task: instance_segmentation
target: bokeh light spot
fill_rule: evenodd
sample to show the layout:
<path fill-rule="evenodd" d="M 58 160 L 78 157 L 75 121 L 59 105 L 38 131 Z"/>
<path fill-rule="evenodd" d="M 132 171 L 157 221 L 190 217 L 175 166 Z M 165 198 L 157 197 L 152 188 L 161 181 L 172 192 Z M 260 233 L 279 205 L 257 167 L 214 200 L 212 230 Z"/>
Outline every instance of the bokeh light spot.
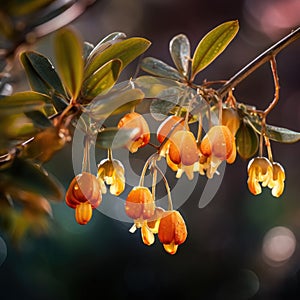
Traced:
<path fill-rule="evenodd" d="M 293 254 L 295 250 L 296 246 L 296 239 L 292 231 L 285 227 L 279 226 L 273 228 L 267 232 L 265 236 L 263 241 L 263 245 L 262 249 L 263 255 L 267 263 L 273 266 L 280 265 L 288 261 Z"/>

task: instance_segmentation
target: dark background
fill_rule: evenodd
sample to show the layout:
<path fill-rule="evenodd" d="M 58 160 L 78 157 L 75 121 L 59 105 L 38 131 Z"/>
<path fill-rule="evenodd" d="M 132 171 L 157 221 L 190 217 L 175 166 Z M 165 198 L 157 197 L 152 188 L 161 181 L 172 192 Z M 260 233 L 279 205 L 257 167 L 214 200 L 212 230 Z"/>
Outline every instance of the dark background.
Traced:
<path fill-rule="evenodd" d="M 185 299 L 228 299 L 233 300 L 260 299 L 265 300 L 300 299 L 300 253 L 299 248 L 300 226 L 299 179 L 299 144 L 280 144 L 273 142 L 274 160 L 284 165 L 287 177 L 284 194 L 278 199 L 272 197 L 268 188 L 260 196 L 253 196 L 247 189 L 247 163 L 239 158 L 234 164 L 227 167 L 223 182 L 212 202 L 203 209 L 197 208 L 203 185 L 201 181 L 188 200 L 179 209 L 185 219 L 188 230 L 188 237 L 175 256 L 168 255 L 157 240 L 150 248 L 143 244 L 139 232 L 131 235 L 128 230 L 132 224 L 116 221 L 95 210 L 91 223 L 81 227 L 74 221 L 73 212 L 63 203 L 53 205 L 52 229 L 48 236 L 26 240 L 16 250 L 6 238 L 7 257 L 0 269 L 0 299 L 100 299 L 167 299 L 174 297 Z M 170 39 L 179 32 L 188 35 L 193 51 L 198 42 L 209 30 L 226 21 L 237 19 L 241 26 L 237 36 L 221 56 L 199 75 L 198 81 L 228 79 L 259 54 L 300 24 L 300 4 L 298 0 L 234 0 L 199 0 L 109 0 L 97 2 L 72 24 L 86 41 L 96 43 L 110 32 L 121 31 L 129 36 L 142 36 L 153 42 L 146 55 L 156 57 L 172 64 L 168 49 Z M 281 90 L 280 101 L 269 117 L 268 122 L 300 132 L 300 40 L 278 54 L 277 59 Z M 238 100 L 264 109 L 272 99 L 274 91 L 270 66 L 264 65 L 236 88 L 235 95 Z M 290 258 L 280 264 L 275 265 L 264 259 L 262 249 L 266 233 L 275 226 L 287 227 L 293 234 L 296 240 L 296 248 Z M 51 172 L 67 186 L 74 175 L 69 146 L 44 167 Z M 52 35 L 41 40 L 37 46 L 42 53 L 51 55 Z M 134 62 L 123 75 L 126 80 L 136 72 Z"/>

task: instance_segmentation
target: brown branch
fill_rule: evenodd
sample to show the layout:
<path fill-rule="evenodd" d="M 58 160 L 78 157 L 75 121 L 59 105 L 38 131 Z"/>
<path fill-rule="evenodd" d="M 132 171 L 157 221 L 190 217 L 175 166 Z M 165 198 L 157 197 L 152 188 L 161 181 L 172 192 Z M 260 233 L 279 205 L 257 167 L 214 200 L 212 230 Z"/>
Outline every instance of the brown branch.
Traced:
<path fill-rule="evenodd" d="M 232 77 L 217 91 L 222 99 L 228 92 L 230 90 L 237 86 L 240 82 L 246 78 L 263 64 L 271 60 L 271 58 L 275 56 L 282 50 L 298 39 L 300 38 L 300 26 L 275 44 L 269 48 L 252 61 Z"/>

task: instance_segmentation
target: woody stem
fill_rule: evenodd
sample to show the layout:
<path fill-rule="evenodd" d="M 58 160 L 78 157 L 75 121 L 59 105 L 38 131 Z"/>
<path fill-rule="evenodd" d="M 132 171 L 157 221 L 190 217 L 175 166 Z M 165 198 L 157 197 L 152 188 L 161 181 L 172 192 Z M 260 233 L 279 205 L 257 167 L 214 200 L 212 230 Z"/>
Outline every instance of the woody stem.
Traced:
<path fill-rule="evenodd" d="M 238 72 L 225 83 L 218 91 L 219 96 L 222 98 L 231 90 L 235 87 L 257 69 L 265 63 L 269 61 L 274 57 L 282 50 L 300 38 L 300 27 L 293 31 L 278 42 L 269 48 L 253 60 L 247 65 Z"/>

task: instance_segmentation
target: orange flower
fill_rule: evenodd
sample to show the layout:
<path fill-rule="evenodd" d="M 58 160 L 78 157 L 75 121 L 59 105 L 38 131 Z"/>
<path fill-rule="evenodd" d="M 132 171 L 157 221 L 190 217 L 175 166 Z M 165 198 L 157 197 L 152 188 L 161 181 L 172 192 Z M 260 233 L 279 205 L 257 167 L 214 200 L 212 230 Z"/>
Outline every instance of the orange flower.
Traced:
<path fill-rule="evenodd" d="M 160 241 L 163 245 L 165 250 L 170 254 L 175 254 L 179 245 L 185 242 L 187 235 L 187 231 L 186 226 L 184 220 L 179 212 L 174 210 L 172 211 L 165 212 L 165 215 L 161 219 L 159 224 L 158 233 L 158 237 Z"/>
<path fill-rule="evenodd" d="M 66 193 L 65 200 L 67 205 L 75 210 L 75 216 L 76 220 L 79 224 L 83 225 L 88 223 L 92 216 L 91 209 L 98 207 L 102 200 L 102 196 L 100 186 L 98 181 L 96 177 L 90 173 L 84 172 L 76 176 L 71 182 Z"/>
<path fill-rule="evenodd" d="M 102 187 L 102 192 L 106 194 L 106 188 L 104 182 L 108 185 L 110 185 L 110 193 L 117 196 L 121 194 L 124 191 L 125 187 L 125 178 L 124 174 L 125 172 L 123 164 L 118 160 L 114 159 L 110 159 L 108 158 L 103 160 L 99 163 L 98 168 L 97 177 L 100 182 L 100 184 Z"/>
<path fill-rule="evenodd" d="M 133 234 L 137 228 L 141 228 L 141 234 L 143 243 L 149 246 L 153 244 L 155 239 L 154 237 L 154 233 L 157 233 L 157 223 L 160 218 L 162 209 L 155 207 L 155 203 L 152 194 L 148 188 L 139 186 L 133 188 L 127 197 L 125 205 L 125 211 L 128 216 L 134 220 L 134 224 L 129 231 Z"/>
<path fill-rule="evenodd" d="M 233 163 L 235 159 L 236 155 L 235 139 L 233 135 L 227 126 L 221 125 L 218 125 L 211 127 L 202 140 L 200 145 L 200 149 L 201 153 L 199 163 L 199 171 L 201 174 L 205 171 L 208 178 L 212 178 L 213 175 L 216 171 L 221 162 L 225 160 L 229 163 Z"/>
<path fill-rule="evenodd" d="M 193 175 L 194 165 L 199 159 L 199 150 L 197 146 L 195 138 L 192 132 L 188 130 L 179 130 L 171 137 L 169 146 L 168 150 L 166 154 L 166 159 L 167 163 L 172 170 L 177 171 L 176 177 L 179 179 L 184 171 L 190 180 L 193 179 Z"/>
<path fill-rule="evenodd" d="M 128 143 L 127 147 L 131 153 L 135 152 L 140 148 L 145 146 L 149 143 L 150 139 L 150 131 L 148 125 L 146 121 L 141 114 L 139 114 L 135 112 L 131 112 L 122 117 L 118 124 L 118 128 L 125 128 L 129 129 L 133 128 L 137 128 L 140 130 L 139 131 L 133 139 L 133 140 Z"/>
<path fill-rule="evenodd" d="M 125 211 L 127 215 L 131 218 L 135 220 L 145 220 L 150 218 L 154 215 L 155 209 L 155 203 L 152 194 L 148 188 L 146 187 L 141 186 L 137 186 L 132 189 L 128 195 L 125 204 Z"/>
<path fill-rule="evenodd" d="M 251 159 L 248 165 L 248 187 L 251 193 L 255 195 L 260 194 L 262 191 L 260 184 L 264 187 L 268 185 L 270 181 L 273 177 L 273 167 L 271 163 L 267 158 L 263 157 L 257 157 L 252 159 Z"/>
<path fill-rule="evenodd" d="M 165 143 L 160 151 L 160 156 L 165 156 L 165 154 L 168 148 L 170 143 L 170 139 L 177 131 L 186 129 L 185 128 L 184 123 L 184 119 L 180 117 L 173 115 L 171 115 L 166 118 L 160 125 L 157 130 L 157 138 L 160 143 L 163 143 L 166 137 L 170 138 L 169 139 L 169 140 L 165 142 Z M 170 136 L 167 135 L 171 134 L 170 135 Z"/>

